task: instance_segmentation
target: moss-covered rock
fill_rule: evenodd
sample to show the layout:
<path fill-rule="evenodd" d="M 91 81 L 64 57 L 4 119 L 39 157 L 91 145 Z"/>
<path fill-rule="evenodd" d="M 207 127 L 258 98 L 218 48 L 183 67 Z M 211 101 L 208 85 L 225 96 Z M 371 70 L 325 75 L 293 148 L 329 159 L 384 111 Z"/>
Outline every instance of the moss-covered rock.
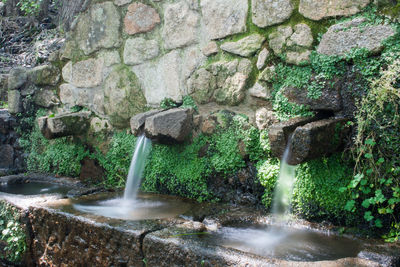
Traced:
<path fill-rule="evenodd" d="M 121 128 L 129 126 L 129 121 L 132 116 L 146 110 L 146 100 L 136 75 L 127 68 L 123 66 L 116 66 L 106 79 L 103 86 L 104 90 L 104 106 L 106 115 L 108 115 L 113 126 Z"/>

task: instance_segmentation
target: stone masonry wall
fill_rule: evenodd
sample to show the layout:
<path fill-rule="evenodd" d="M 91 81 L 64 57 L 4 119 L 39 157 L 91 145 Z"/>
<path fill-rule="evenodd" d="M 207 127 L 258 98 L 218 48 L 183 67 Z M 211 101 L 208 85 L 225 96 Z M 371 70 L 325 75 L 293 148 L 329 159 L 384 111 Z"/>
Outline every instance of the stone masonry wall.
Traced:
<path fill-rule="evenodd" d="M 360 30 L 361 19 L 356 19 L 342 24 L 332 25 L 322 37 L 319 45 L 317 41 L 318 34 L 323 32 L 314 29 L 329 18 L 356 14 L 368 5 L 372 0 L 338 0 L 334 1 L 322 0 L 145 0 L 141 1 L 125 0 L 104 1 L 93 0 L 88 9 L 75 20 L 65 46 L 58 56 L 62 75 L 57 91 L 59 101 L 56 111 L 65 112 L 76 106 L 85 107 L 102 119 L 109 120 L 114 127 L 127 128 L 130 117 L 151 107 L 158 106 L 163 99 L 170 98 L 178 103 L 183 97 L 190 94 L 198 105 L 206 105 L 202 110 L 210 111 L 228 107 L 246 114 L 254 121 L 256 115 L 263 120 L 270 120 L 272 82 L 276 61 L 284 61 L 289 64 L 309 65 L 311 52 L 315 47 L 318 53 L 329 55 L 342 55 L 356 47 L 363 47 L 377 53 L 382 49 L 382 41 L 394 34 L 394 30 L 388 25 L 369 26 Z M 16 99 L 16 95 L 10 95 L 9 99 Z"/>

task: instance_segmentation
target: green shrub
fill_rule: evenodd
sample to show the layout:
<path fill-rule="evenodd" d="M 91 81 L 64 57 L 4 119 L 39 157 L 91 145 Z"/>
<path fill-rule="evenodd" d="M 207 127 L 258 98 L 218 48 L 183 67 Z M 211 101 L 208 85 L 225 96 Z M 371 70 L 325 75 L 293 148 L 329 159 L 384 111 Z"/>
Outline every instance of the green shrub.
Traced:
<path fill-rule="evenodd" d="M 94 154 L 93 153 L 90 157 L 98 160 L 100 164 L 104 169 L 106 173 L 106 181 L 104 181 L 104 185 L 108 187 L 124 187 L 129 170 L 130 163 L 132 158 L 135 147 L 136 142 L 136 138 L 134 135 L 128 134 L 125 132 L 120 132 L 115 134 L 114 134 L 109 145 L 109 148 L 106 154 L 101 153 L 99 150 Z"/>
<path fill-rule="evenodd" d="M 296 180 L 293 191 L 292 204 L 293 212 L 307 219 L 316 220 L 329 220 L 336 223 L 350 223 L 353 216 L 349 216 L 349 214 L 344 208 L 348 199 L 348 195 L 338 190 L 348 183 L 351 179 L 353 169 L 351 165 L 342 160 L 340 153 L 327 158 L 317 159 L 301 164 L 296 171 Z"/>
<path fill-rule="evenodd" d="M 20 214 L 18 210 L 10 205 L 6 202 L 0 200 L 0 239 L 8 243 L 5 248 L 6 252 L 6 259 L 12 262 L 17 263 L 21 261 L 24 254 L 27 248 L 25 232 L 20 222 Z"/>

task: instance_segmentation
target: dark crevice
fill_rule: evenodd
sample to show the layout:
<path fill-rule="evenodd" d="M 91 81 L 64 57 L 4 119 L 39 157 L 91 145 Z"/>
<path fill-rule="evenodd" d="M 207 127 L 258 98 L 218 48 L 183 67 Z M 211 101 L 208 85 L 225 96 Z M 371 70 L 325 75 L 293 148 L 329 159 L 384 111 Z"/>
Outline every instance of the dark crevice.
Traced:
<path fill-rule="evenodd" d="M 143 267 L 147 267 L 147 265 L 145 261 L 146 257 L 145 256 L 144 249 L 143 251 L 144 238 L 150 233 L 156 232 L 164 229 L 168 227 L 160 227 L 155 229 L 144 231 L 139 237 L 139 244 L 140 256 L 142 261 Z"/>

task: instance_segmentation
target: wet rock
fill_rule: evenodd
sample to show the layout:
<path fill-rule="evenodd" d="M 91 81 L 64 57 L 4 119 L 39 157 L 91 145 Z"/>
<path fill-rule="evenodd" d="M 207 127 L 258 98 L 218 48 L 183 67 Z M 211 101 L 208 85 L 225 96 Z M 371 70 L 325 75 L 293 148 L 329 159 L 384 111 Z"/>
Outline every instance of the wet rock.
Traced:
<path fill-rule="evenodd" d="M 267 129 L 273 124 L 277 122 L 277 120 L 274 114 L 274 112 L 265 108 L 261 108 L 256 111 L 256 123 L 257 127 L 259 130 L 263 130 Z"/>
<path fill-rule="evenodd" d="M 113 71 L 109 75 L 105 81 L 103 86 L 104 92 L 104 107 L 106 115 L 108 115 L 113 126 L 123 128 L 129 126 L 129 121 L 132 116 L 145 110 L 146 106 L 146 101 L 138 80 L 135 74 L 128 69 L 124 68 L 115 67 Z"/>
<path fill-rule="evenodd" d="M 349 130 L 346 126 L 347 119 L 323 119 L 325 120 L 320 120 L 303 125 L 296 128 L 293 134 L 289 154 L 288 163 L 292 165 L 296 165 L 311 159 L 317 158 L 337 152 L 341 148 L 343 147 L 345 138 L 349 132 Z"/>
<path fill-rule="evenodd" d="M 22 108 L 21 93 L 17 90 L 9 90 L 8 93 L 8 109 L 11 114 L 16 114 L 22 112 Z"/>
<path fill-rule="evenodd" d="M 175 142 L 182 143 L 188 136 L 191 132 L 193 127 L 193 111 L 190 109 L 186 109 L 174 108 L 176 109 L 171 109 L 146 118 L 145 123 L 145 130 L 146 136 L 150 138 L 155 139 L 163 143 Z"/>
<path fill-rule="evenodd" d="M 14 68 L 10 71 L 8 79 L 8 89 L 10 90 L 14 90 L 18 89 L 23 85 L 24 85 L 27 80 L 28 74 L 27 76 L 27 71 L 25 68 L 21 67 L 18 67 Z"/>
<path fill-rule="evenodd" d="M 265 37 L 258 34 L 253 34 L 251 35 L 246 37 L 239 40 L 240 41 L 232 42 L 226 42 L 224 43 L 220 46 L 222 50 L 238 55 L 245 57 L 248 57 L 254 54 L 260 49 L 262 45 L 265 40 Z"/>
<path fill-rule="evenodd" d="M 75 38 L 80 49 L 82 49 L 85 55 L 88 55 L 102 48 L 109 48 L 118 47 L 120 43 L 120 16 L 118 11 L 112 2 L 106 2 L 102 3 L 94 4 L 87 13 L 81 14 L 77 23 Z"/>
<path fill-rule="evenodd" d="M 3 109 L 0 109 L 0 134 L 6 134 L 11 130 L 12 118 L 10 114 L 7 110 Z"/>
<path fill-rule="evenodd" d="M 103 73 L 104 63 L 102 59 L 89 59 L 87 60 L 81 61 L 74 63 L 70 62 L 66 64 L 62 70 L 62 75 L 64 80 L 69 83 L 77 87 L 83 88 L 87 88 L 99 86 L 103 80 Z"/>
<path fill-rule="evenodd" d="M 55 85 L 59 82 L 60 78 L 60 73 L 59 69 L 51 65 L 42 65 L 44 66 L 39 66 L 32 69 L 28 71 L 27 76 L 28 74 L 29 81 L 36 85 L 40 86 L 51 85 Z"/>
<path fill-rule="evenodd" d="M 3 168 L 8 169 L 13 167 L 14 163 L 14 150 L 12 146 L 8 144 L 4 145 L 0 145 L 0 168 Z"/>
<path fill-rule="evenodd" d="M 128 6 L 128 11 L 124 19 L 125 31 L 127 34 L 131 35 L 144 32 L 148 32 L 152 30 L 156 25 L 160 23 L 160 17 L 156 10 L 149 6 L 139 2 L 137 2 Z"/>
<path fill-rule="evenodd" d="M 306 117 L 300 117 L 298 118 L 290 119 L 290 120 L 278 123 L 271 125 L 268 132 L 271 151 L 274 156 L 281 159 L 288 143 L 289 137 L 295 130 L 298 127 L 306 124 L 316 120 L 316 118 Z"/>
<path fill-rule="evenodd" d="M 146 119 L 163 111 L 161 110 L 152 110 L 150 111 L 138 114 L 134 116 L 130 119 L 130 125 L 132 133 L 136 136 L 143 131 Z"/>
<path fill-rule="evenodd" d="M 246 31 L 246 23 L 248 11 L 248 0 L 234 0 L 230 1 L 222 0 L 201 0 L 200 4 L 202 11 L 203 18 L 208 35 L 212 39 L 220 39 L 233 34 L 244 32 Z"/>
<path fill-rule="evenodd" d="M 308 89 L 301 89 L 290 87 L 283 88 L 283 94 L 287 97 L 289 101 L 302 105 L 307 105 L 311 110 L 334 111 L 338 111 L 342 109 L 342 100 L 340 92 L 340 88 L 337 86 L 332 86 L 328 85 L 321 88 L 321 95 L 317 99 L 308 97 Z"/>
<path fill-rule="evenodd" d="M 262 28 L 273 25 L 281 23 L 290 18 L 291 15 L 294 9 L 294 5 L 291 0 L 252 0 L 252 20 L 254 24 Z"/>
<path fill-rule="evenodd" d="M 163 35 L 164 45 L 166 49 L 172 49 L 187 46 L 193 44 L 197 42 L 198 36 L 197 29 L 199 25 L 200 17 L 198 13 L 190 9 L 190 8 L 186 1 L 182 1 L 175 3 L 166 5 L 164 12 L 164 25 L 162 35 Z"/>
<path fill-rule="evenodd" d="M 270 53 L 268 49 L 264 48 L 260 53 L 258 57 L 256 65 L 257 69 L 261 70 L 265 65 L 268 57 L 269 57 Z"/>
<path fill-rule="evenodd" d="M 89 119 L 91 114 L 90 112 L 80 112 L 76 113 L 70 113 L 57 115 L 53 117 L 42 117 L 38 118 L 38 126 L 44 137 L 48 139 L 52 139 L 72 135 L 79 135 L 85 133 L 89 128 L 90 123 Z"/>
<path fill-rule="evenodd" d="M 299 12 L 304 16 L 310 19 L 315 20 L 319 20 L 330 17 L 345 16 L 349 16 L 355 14 L 359 12 L 371 2 L 371 0 L 337 0 L 333 1 L 327 0 L 300 0 L 299 8 Z"/>
<path fill-rule="evenodd" d="M 323 36 L 316 52 L 327 55 L 344 55 L 350 52 L 354 48 L 364 48 L 374 53 L 380 52 L 383 48 L 382 42 L 396 33 L 390 25 L 367 25 L 364 27 L 358 27 L 366 20 L 363 18 L 356 18 L 351 21 L 337 24 L 330 27 L 327 32 Z"/>
<path fill-rule="evenodd" d="M 48 108 L 59 104 L 60 102 L 58 98 L 58 97 L 53 90 L 48 90 L 42 89 L 35 92 L 35 95 L 33 99 L 34 103 L 39 106 Z"/>
<path fill-rule="evenodd" d="M 214 41 L 209 42 L 204 48 L 203 46 L 202 53 L 206 56 L 210 56 L 218 53 L 218 46 L 216 42 Z"/>
<path fill-rule="evenodd" d="M 140 64 L 144 62 L 153 58 L 157 57 L 159 53 L 159 47 L 157 41 L 153 40 L 146 40 L 143 38 L 139 37 L 137 38 L 131 38 L 126 41 L 124 49 L 124 63 L 128 65 L 135 65 Z"/>

